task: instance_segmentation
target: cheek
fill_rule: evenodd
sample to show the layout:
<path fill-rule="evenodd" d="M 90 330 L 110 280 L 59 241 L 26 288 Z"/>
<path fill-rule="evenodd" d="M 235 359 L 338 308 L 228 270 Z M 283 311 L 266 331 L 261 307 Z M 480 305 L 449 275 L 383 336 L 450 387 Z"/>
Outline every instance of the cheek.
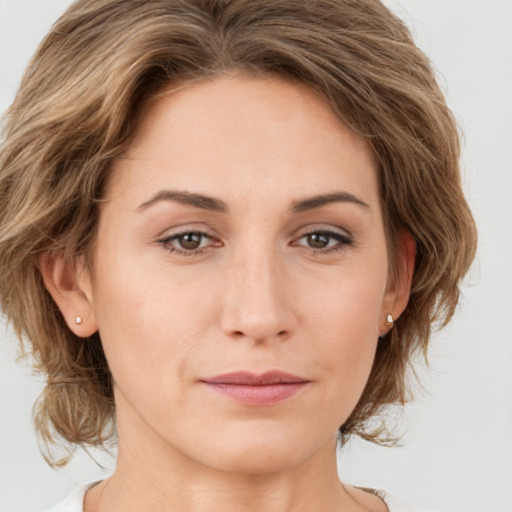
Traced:
<path fill-rule="evenodd" d="M 310 279 L 301 283 L 299 287 L 302 291 L 297 290 L 303 300 L 301 308 L 305 322 L 311 321 L 324 332 L 344 332 L 344 338 L 357 340 L 374 339 L 378 338 L 379 332 L 379 318 L 385 292 L 387 273 L 384 265 L 380 261 L 377 265 L 348 265 L 344 268 L 324 275 L 317 274 Z"/>
<path fill-rule="evenodd" d="M 368 271 L 366 266 L 366 272 L 356 271 L 344 272 L 339 279 L 313 283 L 308 287 L 309 293 L 304 295 L 304 302 L 302 308 L 306 335 L 319 341 L 311 347 L 312 351 L 311 356 L 324 370 L 330 377 L 331 389 L 334 394 L 339 393 L 342 402 L 354 406 L 365 385 L 372 366 L 379 337 L 379 323 L 382 301 L 386 284 L 386 272 L 381 263 L 375 272 Z"/>
<path fill-rule="evenodd" d="M 200 351 L 202 340 L 207 339 L 207 332 L 213 324 L 213 299 L 203 291 L 204 286 L 199 282 L 186 279 L 184 274 L 170 269 L 142 254 L 123 259 L 121 251 L 111 251 L 98 256 L 98 264 L 94 292 L 94 309 L 105 353 L 117 385 L 138 389 L 148 386 L 157 386 L 161 389 L 174 389 L 170 382 L 177 377 L 179 381 L 186 381 L 186 362 Z M 116 254 L 114 262 L 110 254 Z"/>

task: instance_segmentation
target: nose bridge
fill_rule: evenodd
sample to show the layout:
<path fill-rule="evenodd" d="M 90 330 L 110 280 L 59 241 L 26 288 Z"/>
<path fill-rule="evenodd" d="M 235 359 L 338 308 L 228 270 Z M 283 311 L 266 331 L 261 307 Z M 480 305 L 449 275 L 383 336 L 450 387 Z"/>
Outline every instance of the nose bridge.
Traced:
<path fill-rule="evenodd" d="M 287 296 L 285 273 L 281 256 L 270 240 L 256 240 L 252 237 L 252 241 L 248 240 L 235 249 L 227 277 L 227 300 L 224 313 L 223 324 L 224 331 L 229 335 L 244 336 L 256 342 L 263 342 L 277 337 L 283 338 L 291 334 L 293 327 L 293 312 Z"/>

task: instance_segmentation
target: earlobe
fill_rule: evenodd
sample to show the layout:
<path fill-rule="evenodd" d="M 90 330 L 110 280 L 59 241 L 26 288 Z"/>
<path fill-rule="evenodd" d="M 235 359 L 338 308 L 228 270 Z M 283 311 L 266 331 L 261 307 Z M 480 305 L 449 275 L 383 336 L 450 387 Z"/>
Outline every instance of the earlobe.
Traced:
<path fill-rule="evenodd" d="M 399 248 L 397 256 L 397 269 L 396 274 L 393 280 L 390 284 L 390 288 L 386 293 L 381 315 L 383 318 L 382 326 L 379 330 L 381 336 L 388 332 L 405 309 L 409 300 L 415 264 L 416 254 L 416 243 L 410 232 L 403 230 L 399 234 Z"/>
<path fill-rule="evenodd" d="M 49 254 L 45 253 L 39 258 L 39 267 L 46 288 L 57 305 L 70 329 L 79 337 L 89 337 L 98 330 L 94 313 L 90 279 L 82 261 L 78 261 L 72 264 L 60 253 Z"/>

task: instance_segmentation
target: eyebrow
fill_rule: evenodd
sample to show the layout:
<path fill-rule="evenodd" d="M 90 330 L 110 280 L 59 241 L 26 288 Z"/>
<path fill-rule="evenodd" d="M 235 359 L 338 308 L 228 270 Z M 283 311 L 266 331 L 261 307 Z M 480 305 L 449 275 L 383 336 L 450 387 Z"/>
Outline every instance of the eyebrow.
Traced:
<path fill-rule="evenodd" d="M 181 191 L 169 190 L 161 190 L 150 199 L 139 206 L 137 210 L 144 210 L 155 203 L 162 201 L 172 201 L 197 208 L 222 213 L 228 213 L 229 209 L 226 203 L 219 199 L 200 194 Z M 324 206 L 330 204 L 339 202 L 344 203 L 351 203 L 366 208 L 370 208 L 369 205 L 351 193 L 345 192 L 335 192 L 314 196 L 300 200 L 294 201 L 291 208 L 293 212 L 303 212 Z"/>
<path fill-rule="evenodd" d="M 199 194 L 181 191 L 163 190 L 157 193 L 150 199 L 139 206 L 138 209 L 143 210 L 155 203 L 161 201 L 172 201 L 197 208 L 222 213 L 228 213 L 228 205 L 221 200 Z"/>
<path fill-rule="evenodd" d="M 368 204 L 349 192 L 335 192 L 315 196 L 301 200 L 295 201 L 292 204 L 292 210 L 295 212 L 302 212 L 321 207 L 328 204 L 340 202 L 343 203 L 351 203 L 366 208 L 371 208 Z"/>

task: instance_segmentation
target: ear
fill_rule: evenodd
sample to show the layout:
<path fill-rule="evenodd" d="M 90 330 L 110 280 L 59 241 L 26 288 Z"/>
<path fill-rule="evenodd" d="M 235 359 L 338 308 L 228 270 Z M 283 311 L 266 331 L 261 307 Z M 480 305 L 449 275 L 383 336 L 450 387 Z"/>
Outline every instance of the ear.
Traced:
<path fill-rule="evenodd" d="M 98 329 L 93 309 L 92 290 L 90 275 L 82 259 L 72 263 L 60 253 L 49 254 L 45 253 L 39 258 L 39 266 L 45 286 L 60 310 L 71 331 L 79 337 L 88 337 L 95 333 Z"/>
<path fill-rule="evenodd" d="M 379 335 L 383 336 L 392 328 L 393 324 L 388 321 L 388 315 L 392 316 L 393 321 L 396 321 L 403 312 L 408 304 L 414 270 L 416 254 L 416 243 L 411 234 L 405 230 L 401 230 L 398 237 L 397 270 L 395 275 L 390 278 L 383 302 L 379 324 Z"/>

